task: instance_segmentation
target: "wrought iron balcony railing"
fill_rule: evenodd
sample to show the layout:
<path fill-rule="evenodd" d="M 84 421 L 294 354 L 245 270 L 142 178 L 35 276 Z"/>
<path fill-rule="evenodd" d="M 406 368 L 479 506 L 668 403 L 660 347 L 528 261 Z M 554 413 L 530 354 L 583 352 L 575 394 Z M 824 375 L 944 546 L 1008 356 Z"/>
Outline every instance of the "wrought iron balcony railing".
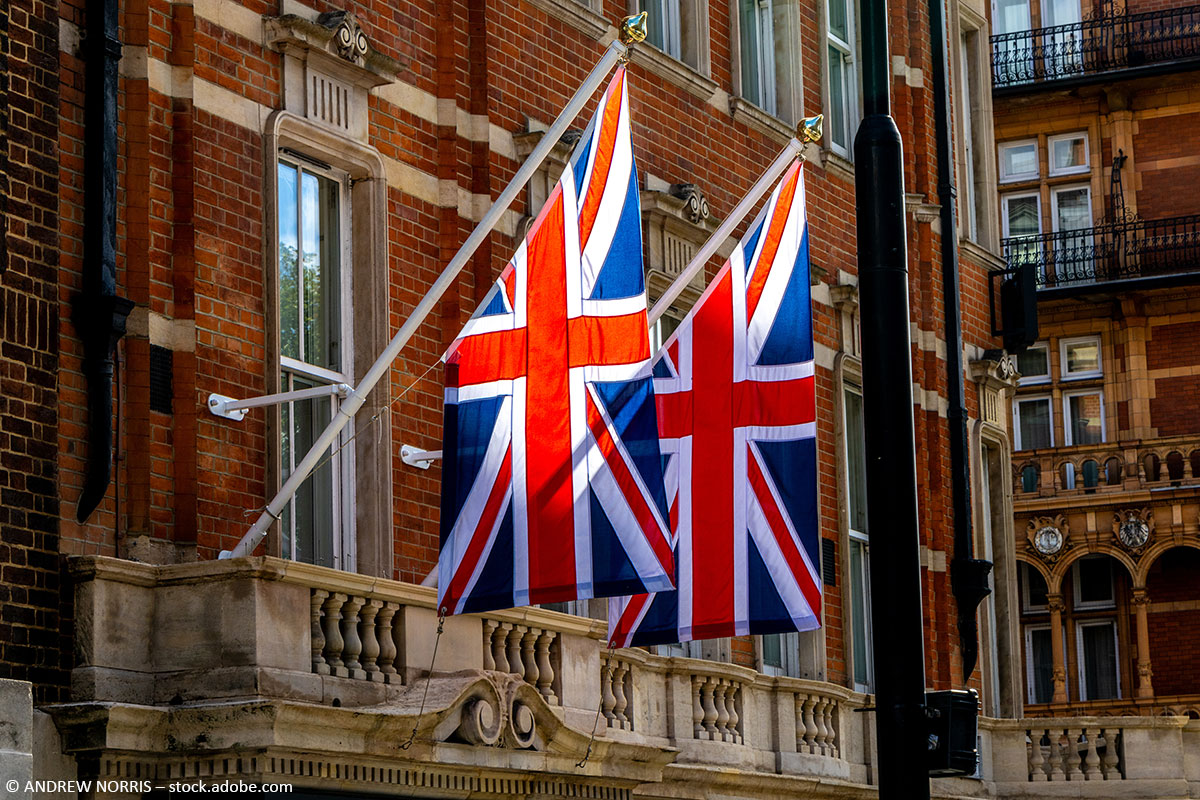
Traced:
<path fill-rule="evenodd" d="M 1124 70 L 1142 68 L 1200 57 L 1200 4 L 1186 7 L 1131 14 L 1116 14 L 1087 20 L 1077 23 L 995 35 L 991 37 L 993 53 L 993 90 L 1002 90 L 1042 83 L 1086 78 Z"/>
<path fill-rule="evenodd" d="M 1089 228 L 1002 239 L 1002 248 L 1009 270 L 1032 266 L 1036 274 L 1038 289 L 1079 286 L 1088 284 L 1200 272 L 1200 214 L 1153 220 L 1134 218 Z"/>

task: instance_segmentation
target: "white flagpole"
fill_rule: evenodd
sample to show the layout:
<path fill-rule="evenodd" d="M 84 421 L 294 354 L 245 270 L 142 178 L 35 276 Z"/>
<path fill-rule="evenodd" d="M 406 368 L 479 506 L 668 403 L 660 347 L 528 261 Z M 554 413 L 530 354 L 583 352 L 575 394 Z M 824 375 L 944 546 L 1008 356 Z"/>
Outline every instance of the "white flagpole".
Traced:
<path fill-rule="evenodd" d="M 718 228 L 648 312 L 648 321 L 651 326 L 660 318 L 707 263 L 712 256 L 733 232 L 763 195 L 771 189 L 775 182 L 798 154 L 802 161 L 805 144 L 818 141 L 821 137 L 822 114 L 799 121 L 796 133 L 785 145 L 776 158 L 725 219 Z"/>
<path fill-rule="evenodd" d="M 293 496 L 344 428 L 365 402 L 369 393 L 388 370 L 394 360 L 441 298 L 528 181 L 613 67 L 627 55 L 629 46 L 644 39 L 646 13 L 622 21 L 619 38 L 610 43 L 604 54 L 569 101 L 510 182 L 497 198 L 424 297 L 356 387 L 339 406 L 337 414 L 314 443 L 257 520 L 232 550 L 220 552 L 221 559 L 250 555 L 259 544 L 274 521 L 278 519 Z"/>

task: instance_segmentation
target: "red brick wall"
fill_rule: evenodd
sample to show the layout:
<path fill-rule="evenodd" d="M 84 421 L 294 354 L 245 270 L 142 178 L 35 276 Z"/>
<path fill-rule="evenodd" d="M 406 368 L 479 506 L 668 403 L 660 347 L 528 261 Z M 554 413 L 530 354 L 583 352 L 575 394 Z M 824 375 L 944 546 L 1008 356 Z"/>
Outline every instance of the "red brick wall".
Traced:
<path fill-rule="evenodd" d="M 3 241 L 0 245 L 0 368 L 0 474 L 0 677 L 34 681 L 36 703 L 66 701 L 69 678 L 66 668 L 71 654 L 69 591 L 63 597 L 58 546 L 59 495 L 56 484 L 59 293 L 57 289 L 58 180 L 56 110 L 60 82 L 54 56 L 58 39 L 57 6 L 40 0 L 16 0 L 0 9 L 0 69 L 8 80 L 0 102 L 3 106 L 0 163 L 4 175 Z"/>
<path fill-rule="evenodd" d="M 1173 378 L 1160 378 L 1154 381 L 1155 389 L 1155 396 L 1150 402 L 1151 420 L 1161 437 L 1192 434 L 1200 430 L 1200 407 L 1196 403 L 1196 398 L 1200 396 L 1200 376 L 1185 376 Z"/>
<path fill-rule="evenodd" d="M 1153 325 L 1150 329 L 1150 338 L 1146 345 L 1147 357 L 1147 368 L 1153 370 L 1195 365 L 1200 364 L 1200 325 L 1195 322 L 1185 322 L 1161 325 Z"/>
<path fill-rule="evenodd" d="M 1181 187 L 1195 186 L 1200 180 L 1200 164 L 1186 163 L 1196 153 L 1187 145 L 1200 122 L 1200 112 L 1153 117 L 1141 123 L 1134 140 L 1140 186 L 1137 191 L 1138 211 L 1142 217 L 1152 219 L 1200 213 L 1200 196 L 1191 191 L 1180 191 Z M 1177 159 L 1186 159 L 1180 164 Z"/>
<path fill-rule="evenodd" d="M 84 419 L 78 343 L 69 324 L 58 326 L 61 345 L 59 465 L 62 477 L 64 551 L 125 555 L 132 537 L 145 536 L 208 559 L 238 540 L 274 488 L 268 484 L 266 414 L 253 413 L 238 425 L 207 415 L 201 407 L 210 391 L 244 398 L 276 389 L 266 382 L 277 353 L 268 352 L 265 332 L 272 319 L 265 281 L 274 265 L 264 263 L 264 179 L 268 171 L 262 134 L 154 90 L 146 79 L 123 78 L 121 88 L 121 205 L 119 211 L 118 284 L 140 307 L 173 321 L 195 322 L 195 343 L 174 353 L 175 412 L 165 416 L 148 408 L 149 340 L 134 334 L 122 345 L 122 459 L 109 497 L 85 527 L 72 522 L 71 505 L 82 481 L 77 449 Z M 596 40 L 527 3 L 468 0 L 387 3 L 349 2 L 376 49 L 405 63 L 399 79 L 511 133 L 553 118 L 602 50 Z M 390 370 L 390 391 L 397 400 L 392 413 L 395 578 L 419 582 L 437 560 L 440 472 L 414 470 L 399 461 L 401 443 L 436 448 L 441 436 L 441 374 L 436 361 L 510 255 L 514 242 L 496 233 Z M 671 182 L 696 182 L 707 196 L 715 219 L 724 217 L 780 146 L 712 105 L 635 65 L 630 69 L 634 143 L 639 169 Z M 282 107 L 280 55 L 165 0 L 136 0 L 123 5 L 123 37 L 154 59 L 191 70 L 196 78 L 271 109 Z M 458 132 L 373 96 L 370 101 L 370 142 L 382 155 L 473 193 L 497 195 L 519 164 Z M 473 227 L 453 205 L 436 206 L 391 187 L 387 191 L 387 287 L 390 332 L 398 328 Z M 856 274 L 854 188 L 844 168 L 815 161 L 806 170 L 813 263 L 829 285 Z M 62 65 L 60 295 L 78 284 L 82 133 L 81 64 L 64 52 Z M 916 409 L 921 531 L 926 547 L 953 555 L 947 424 L 936 408 Z M 905 145 L 905 189 L 937 204 L 931 90 L 897 80 L 894 85 L 895 114 Z M 911 317 L 921 330 L 945 341 L 939 242 L 929 223 L 908 217 Z M 924 590 L 928 684 L 946 688 L 960 683 L 955 613 L 945 572 L 926 572 Z M 831 370 L 817 367 L 820 517 L 823 537 L 837 540 L 840 490 L 836 481 L 835 386 Z M 925 4 L 911 1 L 892 5 L 892 49 L 916 69 L 930 70 Z M 964 257 L 962 264 L 962 313 L 966 342 L 979 348 L 998 346 L 990 337 L 984 267 Z M 805 112 L 822 106 L 817 2 L 802 7 Z M 712 79 L 732 93 L 731 28 L 727 5 L 709 4 Z M 829 679 L 847 680 L 840 580 L 824 601 Z M 934 351 L 913 347 L 913 381 L 946 396 L 946 364 Z M 832 351 L 842 347 L 838 316 L 829 305 L 813 306 L 816 342 Z M 67 0 L 61 10 L 68 22 L 82 22 L 82 0 Z M 242 0 L 254 14 L 279 14 L 274 2 Z M 608 0 L 603 15 L 612 20 L 626 12 L 623 0 Z M 740 661 L 754 661 L 748 641 L 734 647 Z"/>

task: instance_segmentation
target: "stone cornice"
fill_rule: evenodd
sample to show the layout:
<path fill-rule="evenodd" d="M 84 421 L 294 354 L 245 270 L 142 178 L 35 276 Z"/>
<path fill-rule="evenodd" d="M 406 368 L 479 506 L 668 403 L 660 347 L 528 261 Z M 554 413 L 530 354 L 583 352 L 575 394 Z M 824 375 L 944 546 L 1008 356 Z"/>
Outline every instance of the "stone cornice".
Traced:
<path fill-rule="evenodd" d="M 684 89 L 695 96 L 706 101 L 710 100 L 717 94 L 719 87 L 717 83 L 688 65 L 676 59 L 647 43 L 641 43 L 630 50 L 632 63 L 644 68 L 650 73 Z"/>
<path fill-rule="evenodd" d="M 322 66 L 353 85 L 368 89 L 393 82 L 403 66 L 400 62 L 376 50 L 351 12 L 338 11 L 323 13 L 315 21 L 295 14 L 288 14 L 264 20 L 267 45 L 281 52 L 300 52 L 317 55 Z"/>

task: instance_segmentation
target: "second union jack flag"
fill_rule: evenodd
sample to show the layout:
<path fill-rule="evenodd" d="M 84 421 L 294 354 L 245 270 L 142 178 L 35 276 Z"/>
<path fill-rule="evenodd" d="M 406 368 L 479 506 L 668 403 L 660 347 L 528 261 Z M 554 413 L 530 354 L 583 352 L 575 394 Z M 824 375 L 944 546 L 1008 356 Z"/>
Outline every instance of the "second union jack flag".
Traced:
<path fill-rule="evenodd" d="M 438 587 L 438 609 L 449 614 L 669 589 L 674 576 L 650 365 L 638 186 L 632 153 L 625 69 L 615 74 L 590 125 L 522 245 L 447 354 L 442 505 Z"/>
<path fill-rule="evenodd" d="M 678 590 L 610 600 L 609 635 L 614 647 L 640 646 L 740 635 L 809 630 L 820 626 L 821 594 L 816 503 L 815 403 L 807 231 L 802 166 L 796 161 L 785 174 L 760 215 L 691 312 L 660 351 L 653 370 L 671 526 L 675 536 Z"/>

